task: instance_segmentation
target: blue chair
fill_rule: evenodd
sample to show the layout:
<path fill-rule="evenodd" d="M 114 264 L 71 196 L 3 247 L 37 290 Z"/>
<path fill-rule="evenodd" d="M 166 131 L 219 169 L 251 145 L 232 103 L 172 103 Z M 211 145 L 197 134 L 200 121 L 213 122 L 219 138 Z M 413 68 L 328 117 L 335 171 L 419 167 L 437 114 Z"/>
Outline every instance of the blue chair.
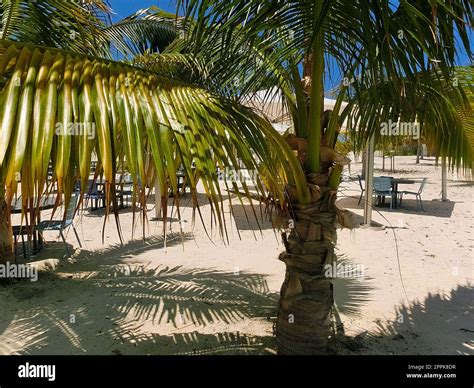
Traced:
<path fill-rule="evenodd" d="M 417 192 L 407 191 L 402 191 L 398 194 L 400 194 L 400 206 L 401 204 L 403 199 L 403 195 L 414 195 L 416 199 L 416 202 L 418 210 L 424 211 L 424 209 L 422 203 L 421 195 L 427 180 L 427 178 L 423 178 L 419 188 Z"/>
<path fill-rule="evenodd" d="M 105 199 L 103 191 L 98 189 L 98 185 L 96 181 L 97 180 L 89 180 L 88 183 L 88 189 L 85 194 L 85 196 L 84 196 L 87 201 L 90 200 L 95 202 L 95 206 L 91 206 L 92 211 L 93 210 L 97 210 L 99 207 L 99 203 L 101 200 L 103 204 L 105 207 Z"/>
<path fill-rule="evenodd" d="M 124 207 L 125 198 L 127 198 L 127 202 L 131 202 L 132 196 L 133 198 L 134 190 L 133 181 L 131 176 L 127 175 L 128 176 L 121 176 L 119 181 L 116 185 L 117 190 L 116 191 L 116 196 L 120 201 L 120 207 Z M 137 176 L 138 188 L 141 189 L 142 187 L 141 178 Z"/>
<path fill-rule="evenodd" d="M 392 179 L 389 177 L 374 177 L 373 182 L 373 194 L 380 198 L 384 198 L 387 196 L 389 196 L 391 200 L 390 203 L 390 209 L 393 209 L 394 200 L 397 201 L 396 194 L 392 189 Z"/>
<path fill-rule="evenodd" d="M 74 215 L 78 204 L 79 196 L 77 195 L 73 195 L 68 206 L 66 213 L 66 218 L 63 220 L 57 220 L 43 221 L 38 224 L 35 229 L 40 233 L 41 238 L 44 231 L 58 231 L 64 243 L 67 255 L 70 256 L 68 247 L 64 236 L 63 231 L 71 227 L 72 227 L 78 242 L 80 248 L 82 248 L 82 245 L 80 241 L 79 236 L 73 222 Z"/>

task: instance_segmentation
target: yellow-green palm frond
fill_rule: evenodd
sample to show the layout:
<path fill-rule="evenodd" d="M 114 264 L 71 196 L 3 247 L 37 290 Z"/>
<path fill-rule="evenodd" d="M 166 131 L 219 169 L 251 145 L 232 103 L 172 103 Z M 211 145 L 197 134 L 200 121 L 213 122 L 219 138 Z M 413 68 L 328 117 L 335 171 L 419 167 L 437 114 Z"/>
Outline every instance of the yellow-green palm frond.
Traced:
<path fill-rule="evenodd" d="M 169 191 L 177 194 L 176 171 L 181 165 L 191 189 L 194 209 L 198 209 L 197 185 L 201 185 L 222 234 L 226 232 L 223 203 L 229 190 L 236 192 L 238 198 L 270 195 L 282 205 L 285 201 L 285 187 L 287 183 L 296 186 L 302 202 L 308 199 L 304 175 L 300 165 L 287 144 L 268 122 L 249 109 L 193 85 L 125 64 L 88 57 L 80 54 L 2 41 L 0 45 L 0 167 L 3 171 L 2 182 L 7 188 L 9 202 L 16 191 L 18 172 L 22 177 L 22 193 L 24 200 L 42 195 L 47 178 L 48 164 L 52 165 L 59 188 L 58 195 L 65 194 L 65 202 L 69 200 L 74 183 L 79 179 L 83 195 L 89 178 L 91 154 L 95 152 L 98 156 L 105 180 L 107 213 L 116 208 L 114 190 L 116 174 L 121 162 L 125 160 L 140 201 L 145 209 L 145 187 L 153 185 L 151 175 L 157 176 L 161 190 L 165 218 Z M 254 172 L 257 179 L 253 184 L 240 179 L 223 180 L 218 171 L 240 171 L 242 165 L 244 169 Z M 154 174 L 148 173 L 147 160 L 151 158 Z M 179 195 L 174 195 L 175 205 L 179 206 Z"/>

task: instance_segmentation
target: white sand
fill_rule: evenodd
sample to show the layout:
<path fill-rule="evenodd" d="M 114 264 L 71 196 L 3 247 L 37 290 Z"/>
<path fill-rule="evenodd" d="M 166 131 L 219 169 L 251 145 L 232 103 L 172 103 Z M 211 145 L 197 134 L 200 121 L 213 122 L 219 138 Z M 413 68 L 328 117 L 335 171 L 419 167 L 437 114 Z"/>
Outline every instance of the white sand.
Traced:
<path fill-rule="evenodd" d="M 276 259 L 283 246 L 267 222 L 262 224 L 262 235 L 254 221 L 248 226 L 242 209 L 237 209 L 236 223 L 240 229 L 241 241 L 235 226 L 229 221 L 229 245 L 223 245 L 214 229 L 214 243 L 209 240 L 198 220 L 191 235 L 191 208 L 186 208 L 183 214 L 184 244 L 179 234 L 169 235 L 166 249 L 160 237 L 162 222 L 150 221 L 146 244 L 140 239 L 120 247 L 113 217 L 105 229 L 105 250 L 101 240 L 103 216 L 101 211 L 85 211 L 76 222 L 84 248 L 80 251 L 71 230 L 67 237 L 68 243 L 76 249 L 73 263 L 61 258 L 65 251 L 54 233 L 47 235 L 49 246 L 33 259 L 44 268 L 49 265 L 56 270 L 40 273 L 38 282 L 21 281 L 11 286 L 0 286 L 0 354 L 271 354 L 276 351 L 272 330 L 285 265 Z M 473 330 L 473 185 L 461 176 L 449 175 L 448 189 L 450 202 L 433 201 L 441 196 L 440 170 L 435 168 L 432 157 L 416 166 L 413 157 L 397 157 L 395 173 L 377 171 L 376 175 L 390 175 L 400 177 L 429 177 L 423 196 L 426 212 L 416 212 L 413 198 L 404 199 L 404 208 L 393 210 L 377 209 L 386 219 L 375 212 L 374 219 L 387 227 L 383 230 L 372 229 L 340 230 L 337 254 L 349 263 L 365 270 L 364 279 L 335 279 L 336 300 L 346 336 L 337 340 L 333 350 L 345 354 L 474 354 Z M 358 183 L 354 181 L 342 184 L 339 205 L 362 215 L 362 206 L 358 206 Z M 121 212 L 123 234 L 130 239 L 132 214 L 129 209 Z M 202 206 L 204 217 L 210 222 L 208 206 Z M 352 164 L 352 174 L 360 170 L 360 164 Z M 179 223 L 172 223 L 173 232 L 179 232 Z M 150 203 L 148 216 L 153 218 L 154 212 Z M 141 231 L 138 226 L 134 234 L 139 239 Z M 417 189 L 418 184 L 400 189 Z M 397 256 L 397 246 L 401 273 L 400 277 Z M 186 205 L 190 195 L 182 199 Z M 402 278 L 408 299 L 403 292 Z"/>

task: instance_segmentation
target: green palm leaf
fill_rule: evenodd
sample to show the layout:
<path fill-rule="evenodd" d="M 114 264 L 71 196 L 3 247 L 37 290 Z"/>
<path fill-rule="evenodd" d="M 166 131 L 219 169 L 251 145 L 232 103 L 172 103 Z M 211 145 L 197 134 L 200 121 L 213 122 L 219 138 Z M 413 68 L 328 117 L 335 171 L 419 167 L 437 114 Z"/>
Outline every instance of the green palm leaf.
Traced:
<path fill-rule="evenodd" d="M 203 2 L 196 0 L 181 0 L 178 5 L 185 7 L 189 30 L 187 41 L 182 44 L 182 49 L 202 56 L 209 64 L 209 77 L 215 80 L 223 96 L 230 91 L 242 95 L 275 86 L 281 89 L 294 122 L 297 135 L 317 140 L 320 134 L 313 116 L 308 111 L 314 112 L 322 102 L 322 93 L 311 92 L 310 85 L 301 84 L 303 74 L 298 66 L 307 64 L 308 55 L 313 54 L 313 63 L 332 62 L 332 66 L 326 66 L 329 73 L 324 77 L 331 77 L 330 70 L 335 69 L 336 76 L 349 80 L 359 79 L 361 84 L 372 84 L 371 88 L 362 87 L 366 93 L 372 93 L 370 110 L 383 117 L 380 104 L 388 106 L 393 98 L 402 95 L 408 83 L 421 91 L 419 74 L 428 72 L 436 59 L 440 76 L 449 84 L 455 62 L 456 53 L 464 49 L 468 56 L 472 55 L 469 35 L 473 12 L 472 2 L 461 0 L 447 3 L 441 0 L 429 2 L 405 0 L 393 5 L 389 1 L 369 0 L 352 1 L 342 0 L 325 0 L 317 1 L 293 0 L 282 2 L 272 2 L 231 0 L 224 2 L 217 0 Z M 387 94 L 377 90 L 377 82 L 391 84 Z M 323 45 L 318 54 L 314 52 L 316 41 Z M 312 76 L 313 85 L 321 77 Z M 315 152 L 316 146 L 311 146 L 309 153 Z"/>
<path fill-rule="evenodd" d="M 43 194 L 48 164 L 51 160 L 59 185 L 59 193 L 64 192 L 67 204 L 76 178 L 82 181 L 81 194 L 85 192 L 91 154 L 94 150 L 99 156 L 106 182 L 107 211 L 115 210 L 113 193 L 118 161 L 125 159 L 134 180 L 135 188 L 142 190 L 138 199 L 145 208 L 145 186 L 153 184 L 146 168 L 147 153 L 152 154 L 154 172 L 159 177 L 163 195 L 163 207 L 167 204 L 169 190 L 177 193 L 176 172 L 178 166 L 182 164 L 191 187 L 195 210 L 199 207 L 196 196 L 198 183 L 202 184 L 223 237 L 226 229 L 222 200 L 228 195 L 223 190 L 232 189 L 240 196 L 251 198 L 254 194 L 267 199 L 270 194 L 283 207 L 286 184 L 295 185 L 302 202 L 308 198 L 304 175 L 301 167 L 286 143 L 268 122 L 258 116 L 251 110 L 233 102 L 211 94 L 204 89 L 154 73 L 120 63 L 85 57 L 79 54 L 2 41 L 0 45 L 0 60 L 7 58 L 8 62 L 1 70 L 0 77 L 7 79 L 0 93 L 11 109 L 3 109 L 10 119 L 3 121 L 2 135 L 9 133 L 15 141 L 4 141 L 4 156 L 0 161 L 10 173 L 3 180 L 8 192 L 7 202 L 15 192 L 14 173 L 21 172 L 37 185 L 21 187 L 25 200 Z M 222 182 L 215 168 L 239 170 L 239 162 L 247 169 L 258 173 L 259 181 L 251 188 L 248 182 Z M 65 129 L 70 124 L 82 124 L 88 120 L 95 126 L 96 134 L 94 139 L 86 139 L 84 134 L 75 134 Z M 23 161 L 32 159 L 34 168 Z M 19 77 L 22 81 L 16 85 L 14 77 Z M 179 196 L 175 196 L 175 204 L 179 207 Z M 24 105 L 26 109 L 20 111 L 15 108 Z"/>
<path fill-rule="evenodd" d="M 24 42 L 28 42 L 49 47 L 56 47 L 83 53 L 93 53 L 97 55 L 107 56 L 109 53 L 106 40 L 101 31 L 104 25 L 94 12 L 88 12 L 88 10 L 96 10 L 104 5 L 102 1 L 89 1 L 85 2 L 78 0 L 71 1 L 59 0 L 39 1 L 3 0 L 0 3 L 0 39 L 6 39 Z"/>
<path fill-rule="evenodd" d="M 344 114 L 350 117 L 353 123 L 352 129 L 357 148 L 363 148 L 367 138 L 375 134 L 378 139 L 381 135 L 381 125 L 389 122 L 419 123 L 421 132 L 427 141 L 434 146 L 438 155 L 448 157 L 453 166 L 471 168 L 473 160 L 474 143 L 472 133 L 472 116 L 474 67 L 457 67 L 448 82 L 437 70 L 418 74 L 418 82 L 403 82 L 403 93 L 398 92 L 391 82 L 374 81 L 365 78 L 365 84 L 361 85 L 357 82 L 353 84 L 355 92 Z"/>
<path fill-rule="evenodd" d="M 168 13 L 156 7 L 151 7 L 141 10 L 103 29 L 102 32 L 108 40 L 112 43 L 112 47 L 118 50 L 123 54 L 127 56 L 133 56 L 150 52 L 154 53 L 158 52 L 162 52 L 176 39 L 180 36 L 180 32 L 184 29 L 181 21 L 173 14 Z"/>

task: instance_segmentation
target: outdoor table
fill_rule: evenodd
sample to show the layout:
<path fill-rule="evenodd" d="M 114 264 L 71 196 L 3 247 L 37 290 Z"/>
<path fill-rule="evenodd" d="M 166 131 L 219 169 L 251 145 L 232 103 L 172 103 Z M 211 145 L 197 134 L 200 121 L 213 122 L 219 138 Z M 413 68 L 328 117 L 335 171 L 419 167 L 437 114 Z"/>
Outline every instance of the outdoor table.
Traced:
<path fill-rule="evenodd" d="M 415 184 L 415 181 L 411 179 L 401 178 L 392 178 L 392 185 L 393 191 L 395 191 L 398 195 L 398 185 L 401 184 Z"/>
<path fill-rule="evenodd" d="M 395 198 L 397 199 L 398 197 L 398 185 L 401 184 L 413 184 L 416 182 L 415 181 L 411 179 L 401 178 L 393 178 L 395 177 L 383 176 L 386 178 L 390 178 L 391 180 L 392 192 L 396 193 L 395 194 Z M 394 207 L 392 208 L 397 208 L 398 204 L 397 200 L 396 199 L 392 206 Z M 382 206 L 385 202 L 385 198 L 384 197 L 381 202 Z"/>
<path fill-rule="evenodd" d="M 118 182 L 115 183 L 116 195 L 117 196 L 120 202 L 119 204 L 119 208 L 122 209 L 125 207 L 124 202 L 124 194 L 125 192 L 124 187 L 132 184 L 134 183 L 130 180 L 127 180 Z M 97 180 L 96 183 L 98 191 L 105 195 L 105 181 L 101 181 Z M 103 202 L 103 207 L 105 207 L 105 198 Z M 128 191 L 127 194 L 128 196 Z"/>
<path fill-rule="evenodd" d="M 398 185 L 401 184 L 415 184 L 415 181 L 411 179 L 401 178 L 393 178 L 392 181 L 392 189 L 395 193 L 397 199 L 398 197 Z M 397 201 L 395 201 L 394 207 L 397 208 Z"/>
<path fill-rule="evenodd" d="M 46 196 L 40 198 L 39 206 L 37 206 L 38 202 L 38 198 L 36 197 L 29 200 L 27 204 L 25 209 L 25 213 L 30 213 L 30 229 L 32 225 L 37 225 L 41 220 L 41 211 L 55 208 L 56 198 L 52 196 Z M 42 239 L 39 233 L 34 229 L 32 234 L 33 238 L 33 254 L 37 254 L 44 246 Z M 23 206 L 21 197 L 14 200 L 11 204 L 11 214 L 18 214 L 22 212 Z M 37 214 L 36 223 L 34 219 L 35 213 Z M 37 208 L 40 211 L 36 211 Z"/>

